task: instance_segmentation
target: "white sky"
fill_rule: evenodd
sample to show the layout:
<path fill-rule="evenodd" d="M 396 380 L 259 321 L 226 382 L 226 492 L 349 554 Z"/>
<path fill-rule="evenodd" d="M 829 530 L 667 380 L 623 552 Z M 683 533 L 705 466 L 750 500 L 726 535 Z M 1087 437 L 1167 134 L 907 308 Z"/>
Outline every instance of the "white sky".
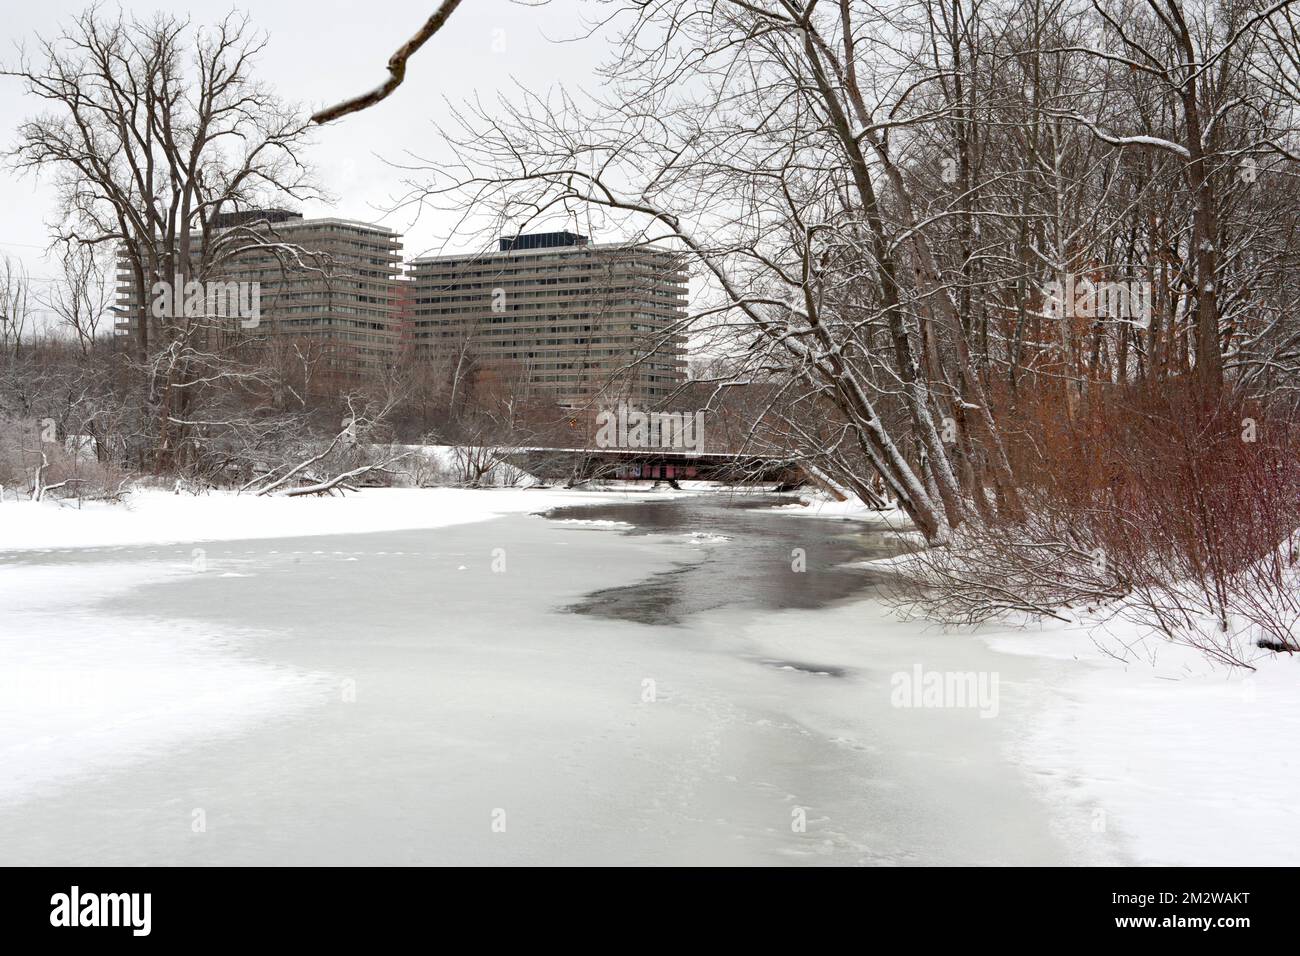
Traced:
<path fill-rule="evenodd" d="M 593 68 L 607 56 L 610 47 L 599 37 L 585 38 L 584 19 L 595 15 L 600 7 L 577 0 L 555 0 L 540 8 L 504 0 L 464 0 L 448 22 L 410 61 L 404 84 L 383 103 L 318 130 L 307 154 L 324 189 L 338 198 L 334 205 L 310 204 L 301 209 L 308 216 L 329 215 L 380 222 L 405 234 L 406 257 L 440 248 L 449 220 L 427 215 L 412 229 L 410 212 L 385 216 L 402 190 L 399 174 L 379 158 L 402 161 L 407 150 L 428 158 L 441 155 L 440 140 L 431 122 L 448 115 L 444 98 L 457 102 L 477 93 L 486 104 L 517 81 L 536 92 L 560 85 L 590 87 L 598 81 Z M 283 99 L 319 108 L 367 90 L 384 80 L 387 57 L 433 12 L 437 0 L 250 0 L 238 5 L 270 39 L 255 74 L 274 86 Z M 23 261 L 35 281 L 47 281 L 56 269 L 42 257 L 54 211 L 54 193 L 47 184 L 0 165 L 0 252 Z M 44 0 L 38 3 L 6 3 L 0 59 L 7 64 L 15 59 L 15 45 L 40 34 L 49 34 L 87 6 L 87 0 Z M 18 80 L 0 77 L 0 145 L 12 148 L 17 124 L 45 105 L 25 95 Z M 190 0 L 187 7 L 168 7 L 164 0 L 122 1 L 122 9 L 147 15 L 159 9 L 188 10 L 194 24 L 215 22 L 231 9 L 230 3 Z M 115 15 L 116 6 L 105 5 L 105 14 Z"/>

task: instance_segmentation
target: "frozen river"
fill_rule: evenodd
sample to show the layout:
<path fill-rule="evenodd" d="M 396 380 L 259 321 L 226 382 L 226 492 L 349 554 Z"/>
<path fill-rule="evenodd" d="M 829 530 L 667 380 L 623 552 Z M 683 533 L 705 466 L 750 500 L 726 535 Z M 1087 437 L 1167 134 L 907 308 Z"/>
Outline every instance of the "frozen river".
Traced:
<path fill-rule="evenodd" d="M 0 862 L 8 864 L 546 864 L 1048 864 L 1123 860 L 1119 850 L 1073 811 L 1053 807 L 1042 786 L 1007 757 L 1041 705 L 1051 662 L 996 654 L 977 639 L 929 633 L 888 616 L 875 596 L 873 575 L 840 567 L 846 561 L 895 553 L 897 539 L 867 525 L 774 513 L 770 501 L 703 496 L 591 506 L 421 531 L 9 555 L 0 565 L 2 680 Z M 899 708 L 891 702 L 891 676 L 916 669 L 998 674 L 997 719 L 970 708 Z"/>

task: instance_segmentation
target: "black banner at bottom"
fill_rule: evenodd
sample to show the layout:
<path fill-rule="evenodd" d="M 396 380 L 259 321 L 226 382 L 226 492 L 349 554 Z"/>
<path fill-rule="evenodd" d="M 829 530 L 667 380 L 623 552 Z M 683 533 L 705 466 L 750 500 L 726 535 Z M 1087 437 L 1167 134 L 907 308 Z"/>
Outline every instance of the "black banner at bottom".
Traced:
<path fill-rule="evenodd" d="M 1258 869 L 884 869 L 868 870 L 562 869 L 124 869 L 7 869 L 0 907 L 6 937 L 41 944 L 74 941 L 99 947 L 186 943 L 394 944 L 415 935 L 471 932 L 497 943 L 514 935 L 539 945 L 538 934 L 588 938 L 598 928 L 645 935 L 644 942 L 687 938 L 772 943 L 775 937 L 815 943 L 849 931 L 882 941 L 901 933 L 927 948 L 948 941 L 970 944 L 1018 936 L 1058 943 L 1099 937 L 1181 945 L 1198 938 L 1217 946 L 1271 937 L 1289 924 L 1291 871 Z"/>

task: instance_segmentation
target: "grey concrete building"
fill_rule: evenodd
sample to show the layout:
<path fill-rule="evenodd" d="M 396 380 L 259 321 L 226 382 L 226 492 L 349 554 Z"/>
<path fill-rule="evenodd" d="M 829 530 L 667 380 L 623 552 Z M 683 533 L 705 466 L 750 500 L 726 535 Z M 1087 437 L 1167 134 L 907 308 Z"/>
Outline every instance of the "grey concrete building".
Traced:
<path fill-rule="evenodd" d="M 501 238 L 497 251 L 476 255 L 450 255 L 413 259 L 409 268 L 412 290 L 410 338 L 416 357 L 467 353 L 477 365 L 510 370 L 534 397 L 545 397 L 573 409 L 623 400 L 651 407 L 668 397 L 685 379 L 686 274 L 678 254 L 654 246 L 631 244 L 590 244 L 586 238 L 566 231 Z"/>
<path fill-rule="evenodd" d="M 377 225 L 335 218 L 304 219 L 300 214 L 274 209 L 241 211 L 217 217 L 214 233 L 240 250 L 223 258 L 209 281 L 259 284 L 260 316 L 255 327 L 239 328 L 236 322 L 220 326 L 256 347 L 275 349 L 293 345 L 297 354 L 310 358 L 321 380 L 365 377 L 395 364 L 398 354 L 398 292 L 401 267 L 401 238 L 393 231 Z M 125 259 L 119 261 L 118 332 L 130 333 L 142 314 Z M 281 253 L 258 242 L 284 244 Z"/>

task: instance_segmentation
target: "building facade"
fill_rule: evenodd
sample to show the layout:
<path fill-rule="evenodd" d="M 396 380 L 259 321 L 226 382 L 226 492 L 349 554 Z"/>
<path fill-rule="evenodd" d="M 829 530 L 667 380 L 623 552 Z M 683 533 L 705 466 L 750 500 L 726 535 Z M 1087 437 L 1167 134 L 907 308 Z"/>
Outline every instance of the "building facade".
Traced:
<path fill-rule="evenodd" d="M 451 255 L 415 259 L 408 268 L 412 289 L 410 336 L 415 358 L 468 354 L 477 366 L 503 370 L 525 386 L 532 397 L 552 400 L 570 409 L 622 400 L 652 407 L 669 397 L 686 379 L 686 275 L 679 256 L 668 250 L 637 244 L 592 244 L 583 236 L 564 231 L 501 238 L 496 252 L 478 255 Z"/>
<path fill-rule="evenodd" d="M 255 284 L 259 290 L 259 315 L 254 325 L 222 324 L 223 333 L 237 335 L 252 346 L 274 351 L 292 345 L 296 358 L 312 362 L 321 379 L 364 378 L 395 365 L 399 346 L 397 317 L 401 256 L 400 236 L 385 227 L 336 218 L 307 219 L 285 210 L 249 210 L 219 216 L 212 234 L 239 251 L 223 256 L 208 281 Z M 149 309 L 138 303 L 128 264 L 119 262 L 118 332 L 130 334 Z"/>

